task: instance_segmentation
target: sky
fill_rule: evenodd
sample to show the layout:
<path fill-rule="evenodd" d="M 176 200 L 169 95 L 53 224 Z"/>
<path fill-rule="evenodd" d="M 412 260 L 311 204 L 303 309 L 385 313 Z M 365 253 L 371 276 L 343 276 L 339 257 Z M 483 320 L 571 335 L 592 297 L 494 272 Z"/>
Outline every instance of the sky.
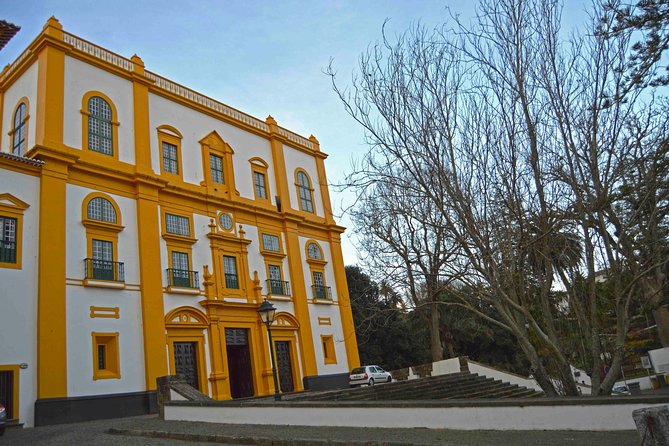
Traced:
<path fill-rule="evenodd" d="M 341 86 L 348 85 L 360 54 L 381 37 L 382 26 L 387 20 L 386 33 L 392 36 L 419 22 L 431 29 L 449 19 L 447 8 L 467 20 L 474 15 L 473 1 L 435 0 L 317 0 L 307 1 L 285 0 L 126 1 L 24 0 L 20 2 L 0 0 L 0 18 L 21 26 L 21 30 L 0 53 L 0 67 L 12 62 L 39 33 L 48 18 L 54 15 L 67 31 L 128 58 L 135 54 L 141 57 L 147 69 L 263 120 L 271 114 L 281 126 L 307 137 L 312 134 L 318 138 L 322 150 L 329 155 L 325 165 L 329 183 L 338 184 L 351 169 L 351 163 L 366 150 L 363 131 L 345 111 L 343 105 L 332 89 L 331 80 L 324 72 L 331 60 Z M 344 210 L 356 199 L 351 193 L 339 192 L 331 184 L 330 191 L 337 222 L 349 228 L 342 238 L 345 264 L 358 262 L 352 225 Z M 575 0 L 565 13 L 579 15 L 584 8 Z"/>

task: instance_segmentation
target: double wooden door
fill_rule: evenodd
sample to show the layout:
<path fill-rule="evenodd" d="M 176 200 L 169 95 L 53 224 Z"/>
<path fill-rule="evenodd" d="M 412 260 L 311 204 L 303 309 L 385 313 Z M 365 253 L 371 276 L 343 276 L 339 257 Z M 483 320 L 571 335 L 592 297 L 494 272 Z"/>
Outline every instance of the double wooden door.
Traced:
<path fill-rule="evenodd" d="M 174 356 L 175 370 L 177 375 L 181 375 L 192 387 L 199 390 L 198 370 L 197 359 L 197 342 L 174 342 Z"/>
<path fill-rule="evenodd" d="M 290 392 L 294 391 L 293 375 L 290 351 L 290 341 L 275 341 L 275 348 L 277 368 L 280 386 L 282 392 Z"/>

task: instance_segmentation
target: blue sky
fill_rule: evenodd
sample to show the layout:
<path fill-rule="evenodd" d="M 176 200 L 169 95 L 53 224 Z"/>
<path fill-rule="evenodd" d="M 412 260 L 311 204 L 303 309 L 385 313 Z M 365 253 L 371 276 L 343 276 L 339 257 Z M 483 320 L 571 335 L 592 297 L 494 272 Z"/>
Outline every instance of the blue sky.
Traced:
<path fill-rule="evenodd" d="M 362 131 L 345 112 L 341 103 L 332 90 L 329 77 L 322 73 L 332 58 L 340 82 L 347 83 L 359 55 L 371 43 L 379 39 L 384 21 L 390 19 L 386 30 L 396 35 L 418 20 L 430 28 L 448 19 L 447 6 L 467 19 L 473 15 L 473 2 L 424 0 L 355 1 L 347 0 L 313 1 L 138 1 L 117 0 L 113 1 L 26 0 L 11 3 L 11 8 L 3 8 L 0 17 L 20 26 L 21 30 L 0 53 L 0 67 L 13 61 L 39 32 L 47 19 L 54 14 L 66 30 L 123 56 L 140 55 L 148 69 L 261 119 L 270 114 L 283 126 L 307 137 L 312 133 L 320 140 L 322 150 L 329 154 L 326 165 L 329 182 L 337 183 L 350 168 L 351 160 L 365 149 Z M 344 257 L 347 264 L 356 263 L 356 251 L 350 240 L 353 232 L 349 229 L 344 238 Z M 336 214 L 354 198 L 331 189 Z M 577 7 L 565 12 L 578 14 L 584 8 L 574 0 Z M 351 227 L 344 214 L 336 219 L 340 224 Z M 10 0 L 0 0 L 0 4 L 9 5 Z"/>

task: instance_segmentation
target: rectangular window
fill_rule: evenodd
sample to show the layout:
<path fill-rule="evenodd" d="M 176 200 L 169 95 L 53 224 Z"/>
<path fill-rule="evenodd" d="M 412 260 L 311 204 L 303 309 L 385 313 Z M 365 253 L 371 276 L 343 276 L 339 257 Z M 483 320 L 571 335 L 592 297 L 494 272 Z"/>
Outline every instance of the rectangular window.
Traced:
<path fill-rule="evenodd" d="M 178 174 L 178 153 L 177 146 L 166 142 L 162 142 L 163 158 L 163 170 L 168 173 Z"/>
<path fill-rule="evenodd" d="M 115 280 L 114 273 L 113 250 L 113 243 L 110 241 L 92 239 L 92 250 L 91 248 L 92 255 L 91 265 L 92 269 L 92 278 L 100 280 Z"/>
<path fill-rule="evenodd" d="M 236 258 L 232 256 L 223 256 L 224 264 L 224 269 L 226 288 L 233 289 L 239 289 L 239 282 L 237 273 Z"/>
<path fill-rule="evenodd" d="M 336 358 L 333 336 L 331 335 L 321 335 L 322 344 L 324 360 L 324 364 L 337 364 Z"/>
<path fill-rule="evenodd" d="M 191 272 L 189 269 L 189 257 L 188 253 L 173 251 L 171 252 L 172 268 L 170 278 L 170 286 L 181 287 L 188 287 L 186 288 L 194 287 L 193 281 L 191 281 Z"/>
<path fill-rule="evenodd" d="M 263 249 L 268 251 L 279 252 L 281 251 L 279 237 L 274 235 L 266 234 L 262 234 L 262 239 Z"/>
<path fill-rule="evenodd" d="M 106 370 L 106 345 L 104 344 L 99 344 L 98 347 L 98 369 L 101 370 Z"/>
<path fill-rule="evenodd" d="M 281 267 L 277 265 L 268 265 L 269 279 L 270 287 L 270 294 L 281 295 L 286 295 L 288 294 L 284 286 L 281 273 Z"/>
<path fill-rule="evenodd" d="M 224 184 L 223 161 L 222 157 L 216 155 L 210 154 L 210 161 L 211 177 L 213 182 L 221 184 Z"/>
<path fill-rule="evenodd" d="M 93 354 L 93 380 L 104 379 L 117 379 L 121 377 L 120 372 L 119 354 L 118 333 L 100 333 L 92 332 Z"/>
<path fill-rule="evenodd" d="M 267 199 L 267 193 L 265 177 L 264 173 L 257 172 L 253 172 L 255 192 L 257 198 Z"/>
<path fill-rule="evenodd" d="M 17 248 L 16 244 L 17 232 L 17 219 L 0 216 L 0 263 L 17 263 Z"/>
<path fill-rule="evenodd" d="M 166 232 L 168 233 L 186 236 L 190 236 L 190 222 L 188 217 L 186 217 L 170 214 L 165 214 Z"/>

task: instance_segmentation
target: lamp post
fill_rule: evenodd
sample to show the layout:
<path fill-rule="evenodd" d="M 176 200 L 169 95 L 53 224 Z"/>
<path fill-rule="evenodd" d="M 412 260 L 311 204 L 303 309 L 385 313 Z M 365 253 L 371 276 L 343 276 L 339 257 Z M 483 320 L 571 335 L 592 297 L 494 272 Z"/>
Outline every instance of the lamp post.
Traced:
<path fill-rule="evenodd" d="M 270 352 L 271 356 L 271 361 L 275 391 L 274 397 L 275 401 L 280 401 L 281 397 L 278 383 L 273 344 L 271 332 L 271 325 L 273 322 L 275 317 L 276 309 L 271 303 L 265 300 L 258 309 L 257 312 L 259 313 L 261 321 L 266 325 L 269 339 Z"/>

